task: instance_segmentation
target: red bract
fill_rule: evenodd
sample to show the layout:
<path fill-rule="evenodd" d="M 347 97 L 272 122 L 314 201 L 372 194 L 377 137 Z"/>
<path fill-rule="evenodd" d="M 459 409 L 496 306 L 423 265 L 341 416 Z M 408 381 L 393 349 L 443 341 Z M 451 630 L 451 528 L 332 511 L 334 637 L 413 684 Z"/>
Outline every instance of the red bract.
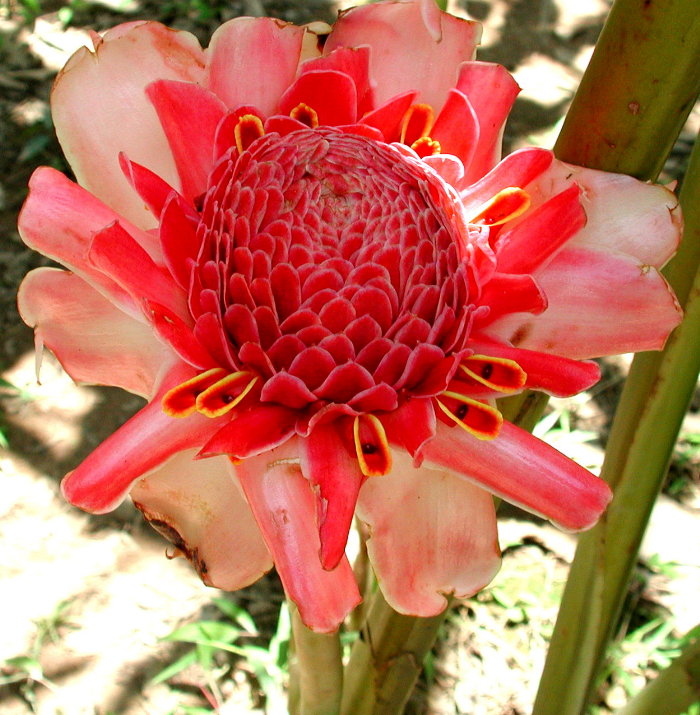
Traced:
<path fill-rule="evenodd" d="M 674 252 L 680 234 L 677 202 L 669 190 L 630 179 L 565 165 L 542 149 L 521 150 L 497 164 L 502 127 L 518 88 L 503 67 L 472 61 L 479 26 L 447 15 L 428 1 L 368 5 L 343 13 L 323 44 L 313 30 L 268 19 L 240 18 L 224 24 L 204 52 L 191 35 L 148 22 L 121 25 L 76 54 L 58 78 L 52 96 L 54 123 L 79 184 L 48 168 L 37 170 L 19 224 L 24 241 L 70 270 L 38 269 L 25 278 L 19 297 L 21 313 L 76 381 L 115 385 L 149 398 L 148 404 L 64 479 L 63 490 L 69 501 L 92 512 L 108 512 L 129 493 L 146 518 L 192 561 L 206 583 L 227 589 L 240 589 L 274 566 L 307 625 L 319 631 L 333 630 L 360 598 L 344 548 L 354 514 L 369 527 L 369 556 L 388 602 L 401 612 L 429 616 L 444 608 L 444 594 L 470 595 L 489 582 L 500 564 L 492 493 L 576 531 L 593 525 L 611 497 L 607 485 L 547 445 L 502 419 L 494 400 L 530 388 L 561 396 L 588 389 L 600 376 L 591 356 L 660 348 L 681 315 L 674 296 L 657 270 Z"/>

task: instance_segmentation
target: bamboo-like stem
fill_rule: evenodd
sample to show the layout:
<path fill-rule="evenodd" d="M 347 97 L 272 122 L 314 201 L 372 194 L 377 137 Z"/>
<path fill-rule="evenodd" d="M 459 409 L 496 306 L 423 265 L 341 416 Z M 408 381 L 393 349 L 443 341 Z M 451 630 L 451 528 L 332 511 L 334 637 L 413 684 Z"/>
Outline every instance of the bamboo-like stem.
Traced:
<path fill-rule="evenodd" d="M 289 706 L 290 715 L 339 715 L 343 683 L 342 649 L 338 632 L 331 634 L 322 634 L 313 632 L 303 624 L 297 608 L 290 601 L 290 607 L 295 663 L 290 673 Z"/>
<path fill-rule="evenodd" d="M 548 402 L 549 396 L 543 393 L 527 390 L 520 394 L 498 400 L 498 408 L 501 413 L 503 418 L 515 424 L 528 431 L 532 431 L 544 412 Z"/>
<path fill-rule="evenodd" d="M 356 581 L 363 599 L 361 603 L 350 613 L 349 628 L 355 631 L 359 631 L 364 623 L 368 610 L 368 605 L 374 586 L 374 577 L 367 549 L 368 528 L 360 519 L 356 518 L 355 525 L 359 539 L 359 549 L 352 566 Z"/>
<path fill-rule="evenodd" d="M 648 715 L 652 713 L 662 713 L 666 715 L 679 715 L 687 710 L 692 703 L 700 702 L 700 624 L 692 632 L 680 655 L 652 681 L 620 710 L 616 715 Z"/>
<path fill-rule="evenodd" d="M 443 613 L 431 618 L 418 618 L 397 613 L 387 604 L 379 590 L 373 596 L 368 615 L 358 640 L 354 645 L 347 668 L 341 711 L 342 715 L 396 715 L 402 712 L 421 671 L 424 658 L 431 648 L 449 607 Z"/>
<path fill-rule="evenodd" d="M 700 365 L 700 166 L 700 144 L 695 145 L 681 195 L 686 220 L 685 237 L 679 253 L 669 267 L 667 275 L 686 311 L 684 322 L 675 330 L 662 353 L 640 353 L 634 360 L 613 424 L 602 474 L 615 490 L 615 497 L 607 512 L 596 527 L 581 538 L 567 584 L 535 705 L 534 715 L 578 715 L 585 710 L 621 608 L 646 525 L 663 482 L 675 441 L 695 386 Z"/>
<path fill-rule="evenodd" d="M 700 14 L 696 0 L 615 0 L 555 147 L 556 155 L 565 161 L 583 166 L 628 174 L 646 180 L 657 176 L 700 91 Z"/>

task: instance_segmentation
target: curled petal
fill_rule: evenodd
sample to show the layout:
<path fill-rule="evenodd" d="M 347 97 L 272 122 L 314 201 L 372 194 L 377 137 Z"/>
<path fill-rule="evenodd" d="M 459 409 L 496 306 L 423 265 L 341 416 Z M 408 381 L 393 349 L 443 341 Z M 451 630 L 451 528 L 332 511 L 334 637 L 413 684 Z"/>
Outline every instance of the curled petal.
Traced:
<path fill-rule="evenodd" d="M 309 482 L 301 475 L 295 443 L 290 443 L 259 456 L 246 459 L 235 468 L 248 501 L 270 551 L 287 594 L 297 604 L 303 623 L 316 632 L 334 632 L 344 618 L 361 600 L 350 565 L 344 555 L 333 571 L 324 570 L 318 557 L 320 544 L 315 517 L 316 506 Z"/>
<path fill-rule="evenodd" d="M 549 300 L 549 308 L 541 315 L 536 317 L 514 314 L 497 321 L 487 329 L 489 334 L 505 338 L 517 347 L 578 359 L 646 350 L 662 349 L 671 329 L 681 321 L 682 314 L 674 295 L 666 282 L 656 269 L 628 256 L 573 247 L 564 249 L 542 270 L 534 275 Z"/>
<path fill-rule="evenodd" d="M 230 591 L 250 585 L 273 567 L 272 560 L 251 512 L 231 471 L 232 467 L 226 458 L 215 458 L 202 462 L 194 461 L 194 451 L 187 451 L 175 455 L 162 466 L 138 482 L 130 493 L 135 504 L 152 526 L 190 560 L 206 585 Z"/>
<path fill-rule="evenodd" d="M 197 412 L 202 412 L 198 408 L 199 395 L 209 387 L 219 381 L 227 373 L 223 368 L 215 367 L 195 375 L 167 391 L 161 398 L 161 407 L 167 415 L 177 418 L 185 418 Z"/>
<path fill-rule="evenodd" d="M 211 419 L 195 414 L 185 419 L 174 419 L 163 412 L 159 399 L 171 388 L 195 374 L 191 368 L 180 365 L 169 372 L 154 400 L 147 405 L 106 440 L 73 471 L 66 476 L 62 483 L 62 491 L 68 501 L 85 510 L 94 513 L 105 513 L 117 507 L 126 496 L 134 482 L 160 466 L 173 455 L 181 451 L 198 447 L 206 441 L 222 424 L 227 418 Z"/>
<path fill-rule="evenodd" d="M 471 341 L 469 346 L 479 352 L 484 352 L 490 356 L 514 360 L 526 373 L 525 387 L 542 391 L 557 397 L 572 396 L 590 388 L 600 379 L 600 369 L 595 362 L 574 360 L 542 352 L 520 349 L 500 344 Z"/>
<path fill-rule="evenodd" d="M 381 590 L 389 604 L 401 613 L 426 617 L 440 613 L 447 606 L 446 593 L 467 598 L 489 583 L 499 569 L 500 560 L 493 500 L 489 493 L 447 472 L 413 468 L 405 456 L 395 454 L 396 466 L 389 478 L 369 479 L 362 487 L 358 504 L 358 515 L 370 528 L 367 548 Z"/>
<path fill-rule="evenodd" d="M 354 456 L 348 449 L 347 440 L 348 434 L 344 435 L 338 431 L 338 421 L 330 424 L 316 426 L 307 438 L 299 438 L 299 449 L 301 469 L 303 474 L 316 489 L 316 515 L 319 531 L 321 564 L 327 571 L 335 568 L 344 554 L 349 530 L 352 523 L 358 493 L 364 477 Z"/>
<path fill-rule="evenodd" d="M 29 273 L 21 284 L 18 295 L 19 311 L 24 321 L 35 329 L 37 348 L 48 347 L 56 356 L 68 374 L 77 382 L 116 386 L 145 397 L 151 395 L 158 375 L 174 357 L 164 344 L 156 339 L 148 326 L 135 320 L 117 308 L 78 276 L 69 272 L 51 268 L 39 268 Z"/>
<path fill-rule="evenodd" d="M 503 423 L 499 436 L 488 442 L 478 441 L 461 429 L 448 427 L 439 422 L 435 439 L 426 444 L 422 450 L 426 466 L 448 470 L 533 513 L 544 516 L 563 528 L 574 531 L 584 530 L 594 525 L 613 495 L 606 483 L 531 434 L 507 422 Z"/>
<path fill-rule="evenodd" d="M 144 90 L 155 79 L 197 82 L 203 78 L 204 55 L 196 39 L 190 33 L 173 31 L 155 22 L 129 24 L 108 32 L 92 53 L 85 47 L 74 54 L 58 76 L 51 95 L 52 114 L 58 138 L 80 184 L 119 213 L 139 226 L 149 228 L 154 225 L 153 217 L 133 190 L 120 169 L 118 155 L 121 150 L 132 160 L 152 170 L 172 186 L 179 187 L 175 163 L 157 115 Z"/>
<path fill-rule="evenodd" d="M 205 85 L 231 109 L 243 104 L 254 105 L 265 115 L 273 114 L 283 93 L 293 83 L 300 59 L 304 29 L 275 19 L 242 17 L 223 24 L 213 35 L 208 51 Z"/>
<path fill-rule="evenodd" d="M 434 3 L 422 2 L 374 4 L 351 8 L 341 14 L 324 48 L 325 55 L 339 47 L 350 47 L 369 45 L 371 52 L 370 74 L 376 82 L 375 98 L 378 105 L 398 94 L 411 90 L 419 90 L 418 100 L 431 105 L 438 111 L 444 104 L 448 91 L 456 84 L 456 68 L 461 62 L 472 59 L 481 34 L 480 24 L 435 11 Z"/>
<path fill-rule="evenodd" d="M 361 472 L 366 476 L 370 477 L 383 476 L 391 470 L 392 464 L 391 454 L 383 425 L 377 416 L 373 414 L 363 414 L 355 416 L 353 423 L 353 432 L 355 452 Z"/>

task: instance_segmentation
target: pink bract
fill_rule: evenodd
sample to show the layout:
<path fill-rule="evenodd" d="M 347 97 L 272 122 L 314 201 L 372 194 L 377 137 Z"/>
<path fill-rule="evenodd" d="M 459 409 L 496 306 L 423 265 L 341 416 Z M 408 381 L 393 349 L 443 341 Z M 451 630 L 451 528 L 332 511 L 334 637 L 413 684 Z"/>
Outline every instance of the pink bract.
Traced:
<path fill-rule="evenodd" d="M 354 515 L 369 527 L 368 553 L 387 601 L 398 611 L 427 617 L 444 609 L 446 594 L 471 595 L 488 583 L 500 566 L 493 493 L 574 531 L 591 527 L 611 499 L 605 483 L 501 416 L 495 399 L 531 388 L 564 397 L 588 388 L 600 377 L 592 357 L 660 348 L 681 317 L 677 302 L 658 270 L 675 251 L 681 230 L 677 200 L 665 188 L 564 164 L 543 149 L 522 149 L 499 163 L 501 133 L 518 88 L 503 67 L 474 61 L 479 25 L 441 13 L 432 1 L 369 4 L 342 14 L 323 43 L 313 30 L 270 19 L 238 18 L 219 27 L 206 51 L 189 35 L 149 21 L 118 26 L 73 56 L 56 81 L 51 101 L 56 130 L 78 183 L 47 167 L 36 171 L 19 223 L 24 242 L 69 269 L 37 269 L 22 284 L 18 301 L 23 318 L 76 381 L 118 386 L 148 398 L 148 404 L 64 479 L 63 490 L 70 502 L 97 514 L 112 509 L 129 494 L 148 520 L 192 561 L 205 583 L 232 590 L 253 582 L 274 565 L 304 621 L 315 630 L 332 632 L 361 598 L 344 550 Z"/>

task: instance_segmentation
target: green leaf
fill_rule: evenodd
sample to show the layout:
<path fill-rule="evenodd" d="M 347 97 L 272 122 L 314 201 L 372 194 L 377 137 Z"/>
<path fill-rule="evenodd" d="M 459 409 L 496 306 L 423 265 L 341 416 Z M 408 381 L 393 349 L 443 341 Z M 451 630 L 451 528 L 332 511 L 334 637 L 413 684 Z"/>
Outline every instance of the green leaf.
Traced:
<path fill-rule="evenodd" d="M 149 681 L 153 684 L 158 684 L 167 680 L 191 665 L 196 662 L 197 656 L 196 652 L 192 650 L 181 657 L 173 663 L 162 670 Z"/>
<path fill-rule="evenodd" d="M 216 598 L 212 601 L 224 614 L 234 622 L 238 623 L 250 635 L 260 635 L 257 627 L 251 615 L 243 608 L 229 600 L 222 598 Z"/>
<path fill-rule="evenodd" d="M 241 636 L 241 629 L 229 624 L 217 621 L 198 621 L 198 622 L 187 624 L 177 629 L 164 638 L 165 640 L 209 644 L 213 645 L 214 640 L 226 643 L 231 643 Z"/>
<path fill-rule="evenodd" d="M 291 621 L 288 607 L 285 601 L 281 606 L 276 631 L 270 642 L 269 652 L 276 664 L 281 668 L 286 667 L 289 643 L 291 638 Z"/>
<path fill-rule="evenodd" d="M 4 661 L 5 665 L 18 670 L 27 674 L 27 676 L 33 680 L 41 680 L 44 678 L 43 669 L 40 663 L 35 659 L 28 656 L 18 656 L 9 658 Z"/>

